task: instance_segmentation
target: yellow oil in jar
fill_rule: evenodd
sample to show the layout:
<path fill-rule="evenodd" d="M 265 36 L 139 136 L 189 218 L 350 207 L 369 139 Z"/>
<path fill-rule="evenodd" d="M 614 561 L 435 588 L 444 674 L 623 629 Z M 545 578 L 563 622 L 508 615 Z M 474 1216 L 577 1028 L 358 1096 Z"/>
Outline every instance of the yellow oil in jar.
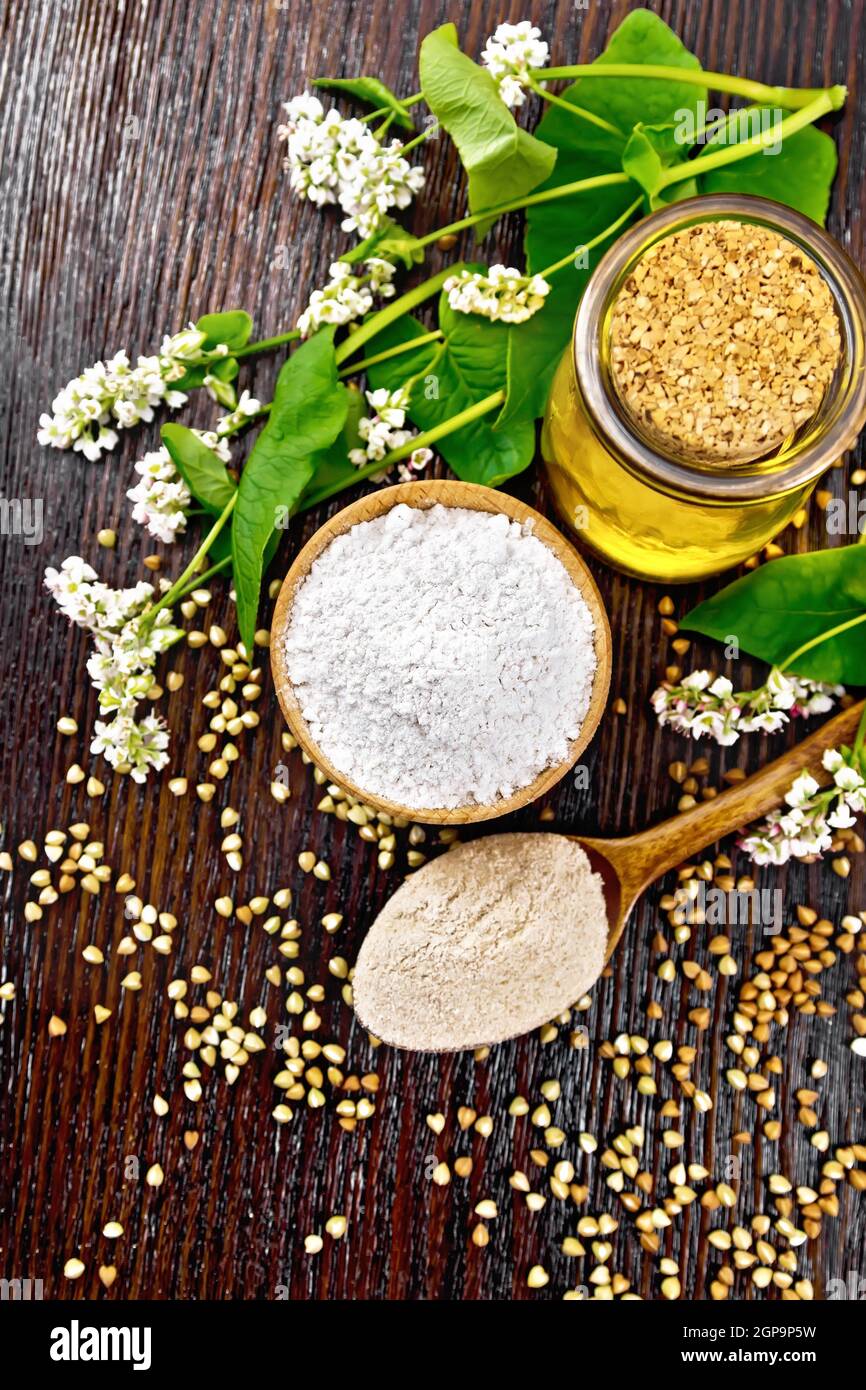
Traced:
<path fill-rule="evenodd" d="M 542 431 L 542 452 L 555 502 L 564 519 L 593 551 L 617 568 L 635 577 L 676 583 L 697 580 L 738 564 L 753 555 L 788 523 L 809 496 L 817 479 L 791 491 L 749 502 L 727 502 L 679 496 L 641 479 L 605 448 L 592 428 L 575 381 L 572 350 L 566 349 L 554 379 Z"/>

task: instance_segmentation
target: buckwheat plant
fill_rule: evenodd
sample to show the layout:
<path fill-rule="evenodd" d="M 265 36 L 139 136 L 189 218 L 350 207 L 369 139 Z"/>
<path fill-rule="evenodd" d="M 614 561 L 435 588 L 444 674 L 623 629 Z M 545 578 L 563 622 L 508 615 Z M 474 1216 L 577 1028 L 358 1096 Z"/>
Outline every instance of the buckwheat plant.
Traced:
<path fill-rule="evenodd" d="M 167 449 L 163 447 L 147 454 L 133 466 L 141 479 L 126 495 L 134 503 L 132 514 L 133 520 L 144 526 L 148 534 L 165 543 L 171 543 L 186 530 L 188 509 L 192 500 L 189 490 L 177 470 Z M 196 430 L 191 431 L 225 463 L 230 463 L 231 455 L 227 442 L 219 436 L 219 426 L 217 432 Z M 245 412 L 251 402 L 258 411 L 258 401 L 248 401 L 243 408 Z"/>
<path fill-rule="evenodd" d="M 659 724 L 689 735 L 695 740 L 708 735 L 723 747 L 734 744 L 743 733 L 758 731 L 773 734 L 791 719 L 826 712 L 832 708 L 834 699 L 844 694 L 844 687 L 824 684 L 785 674 L 777 668 L 773 668 L 765 684 L 752 691 L 735 692 L 730 680 L 706 670 L 698 670 L 685 677 L 678 686 L 666 682 L 656 689 L 650 699 Z"/>
<path fill-rule="evenodd" d="M 59 392 L 52 403 L 53 414 L 42 413 L 37 439 L 43 445 L 82 452 L 88 460 L 95 461 L 115 448 L 118 440 L 117 430 L 129 428 L 142 421 L 152 421 L 155 406 L 163 405 L 175 411 L 187 401 L 187 395 L 171 386 L 184 377 L 190 367 L 204 365 L 228 355 L 229 349 L 224 343 L 209 351 L 201 349 L 207 336 L 191 326 L 187 330 L 164 338 L 158 354 L 138 357 L 134 368 L 125 350 L 106 361 L 100 361 L 86 369 Z"/>
<path fill-rule="evenodd" d="M 528 320 L 543 306 L 552 286 L 539 274 L 527 275 L 517 269 L 498 264 L 491 267 L 486 275 L 463 269 L 460 274 L 448 278 L 444 285 L 450 306 L 461 313 L 482 315 L 490 320 L 516 324 Z"/>
<path fill-rule="evenodd" d="M 818 782 L 806 772 L 798 775 L 785 797 L 785 806 L 774 811 L 754 831 L 738 843 L 758 865 L 782 865 L 792 858 L 819 856 L 831 847 L 836 832 L 854 827 L 857 814 L 866 810 L 866 783 L 862 750 L 843 748 L 826 750 L 823 757 L 823 766 L 833 779 L 831 786 L 822 790 Z"/>
<path fill-rule="evenodd" d="M 521 107 L 525 100 L 525 86 L 529 85 L 529 70 L 546 67 L 550 50 L 547 43 L 541 39 L 541 31 L 526 20 L 515 24 L 501 23 L 486 43 L 481 55 L 481 62 L 488 69 L 496 84 L 502 101 L 510 108 Z"/>
<path fill-rule="evenodd" d="M 376 230 L 382 216 L 394 207 L 404 209 L 424 186 L 424 170 L 410 164 L 402 155 L 403 145 L 395 138 L 385 146 L 360 119 L 343 117 L 335 107 L 326 111 L 319 99 L 307 92 L 283 104 L 287 119 L 278 129 L 278 139 L 286 142 L 285 168 L 289 171 L 291 187 L 297 194 L 319 206 L 338 203 L 345 214 L 342 226 L 345 231 L 356 231 L 364 239 Z"/>
<path fill-rule="evenodd" d="M 358 468 L 383 458 L 391 451 L 400 448 L 413 438 L 413 431 L 404 429 L 409 393 L 408 386 L 390 393 L 384 388 L 364 393 L 374 413 L 359 420 L 358 433 L 365 446 L 349 451 L 349 459 Z M 400 465 L 398 472 L 402 481 L 410 481 L 423 469 L 434 455 L 429 448 L 419 448 L 412 452 L 405 464 Z M 373 478 L 377 481 L 386 475 L 387 470 Z"/>
<path fill-rule="evenodd" d="M 385 299 L 393 297 L 395 290 L 392 283 L 395 267 L 388 261 L 374 257 L 364 262 L 365 275 L 354 275 L 350 264 L 337 261 L 329 266 L 329 284 L 312 292 L 308 305 L 298 319 L 297 327 L 304 339 L 325 324 L 340 326 L 359 321 L 373 308 L 374 298 Z"/>
<path fill-rule="evenodd" d="M 92 682 L 99 693 L 99 706 L 110 718 L 95 721 L 91 753 L 102 753 L 117 772 L 127 773 L 137 782 L 144 782 L 150 770 L 160 770 L 168 761 L 168 733 L 163 719 L 152 715 L 136 719 L 137 707 L 154 684 L 153 670 L 158 656 L 182 637 L 182 630 L 174 626 L 169 607 L 149 615 L 154 596 L 153 585 L 142 581 L 130 589 L 114 590 L 98 580 L 96 572 L 77 555 L 66 558 L 59 569 L 47 568 L 44 582 L 63 613 L 71 622 L 90 631 L 95 646 L 86 666 Z"/>

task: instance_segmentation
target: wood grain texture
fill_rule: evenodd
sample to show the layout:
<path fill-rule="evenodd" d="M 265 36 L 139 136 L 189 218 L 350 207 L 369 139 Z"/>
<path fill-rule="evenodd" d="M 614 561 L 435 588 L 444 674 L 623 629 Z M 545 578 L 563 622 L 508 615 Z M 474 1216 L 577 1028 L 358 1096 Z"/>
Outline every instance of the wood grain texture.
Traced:
<path fill-rule="evenodd" d="M 562 61 L 595 57 L 630 3 L 507 0 L 495 7 L 426 0 L 173 3 L 169 0 L 5 0 L 0 21 L 0 310 L 8 359 L 1 380 L 4 497 L 44 498 L 44 542 L 32 547 L 4 535 L 1 544 L 4 846 L 86 818 L 116 871 L 133 873 L 143 897 L 179 917 L 174 957 L 118 957 L 123 903 L 108 891 L 89 901 L 72 892 L 35 924 L 24 923 L 28 866 L 1 875 L 0 974 L 18 987 L 0 1028 L 0 1245 L 3 1275 L 44 1279 L 45 1296 L 270 1299 L 283 1287 L 295 1298 L 493 1299 L 530 1297 L 525 1272 L 539 1260 L 552 1274 L 543 1296 L 557 1297 L 581 1277 L 558 1249 L 577 1213 L 554 1199 L 534 1217 L 506 1184 L 515 1165 L 546 1185 L 528 1155 L 536 1134 L 503 1114 L 514 1093 L 535 1097 L 544 1077 L 559 1076 L 564 1094 L 555 1111 L 572 1158 L 580 1129 L 607 1140 L 626 1123 L 656 1131 L 655 1105 L 613 1078 L 596 1045 L 622 1030 L 696 1045 L 695 1077 L 716 1099 L 709 1116 L 684 1109 L 688 1153 L 724 1177 L 734 1131 L 753 1122 L 751 1104 L 721 1083 L 735 984 L 710 994 L 711 1028 L 698 1034 L 686 1017 L 697 999 L 686 981 L 653 986 L 659 896 L 648 894 L 587 1015 L 588 1048 L 530 1038 L 498 1048 L 487 1062 L 373 1051 L 341 1002 L 325 966 L 336 952 L 352 960 L 366 927 L 397 881 L 349 828 L 314 811 L 320 792 L 296 755 L 290 761 L 294 798 L 281 808 L 267 794 L 280 755 L 280 710 L 267 681 L 260 728 L 210 806 L 108 777 L 106 795 L 91 801 L 64 780 L 96 716 L 81 634 L 70 634 L 41 589 L 43 567 L 82 552 L 115 584 L 133 582 L 150 547 L 128 517 L 133 461 L 158 438 L 156 424 L 126 436 L 112 461 L 97 465 L 35 446 L 36 421 L 59 387 L 88 363 L 122 348 L 151 352 L 163 335 L 204 311 L 243 304 L 266 335 L 290 325 L 345 240 L 336 220 L 290 198 L 276 140 L 279 103 L 317 74 L 378 73 L 402 94 L 417 89 L 416 48 L 423 33 L 451 17 L 472 54 L 499 20 L 533 17 Z M 285 1020 L 281 992 L 262 984 L 262 971 L 279 958 L 273 937 L 217 918 L 211 904 L 227 890 L 239 901 L 291 885 L 307 982 L 326 982 L 323 1033 L 346 1042 L 351 1068 L 381 1075 L 376 1117 L 346 1135 L 329 1112 L 306 1112 L 281 1129 L 271 1121 L 276 1053 L 255 1057 L 234 1088 L 211 1079 L 197 1108 L 180 1091 L 183 1025 L 170 1017 L 165 984 L 204 961 L 221 991 L 247 1008 L 265 999 L 272 1029 Z M 863 0 L 666 0 L 655 7 L 708 66 L 790 85 L 848 82 L 853 94 L 830 129 L 841 155 L 828 228 L 864 263 Z M 679 793 L 664 769 L 687 750 L 648 716 L 647 697 L 671 656 L 658 625 L 659 588 L 628 580 L 590 561 L 613 621 L 613 693 L 628 702 L 629 718 L 608 714 L 588 755 L 589 787 L 565 780 L 551 797 L 556 829 L 627 835 L 672 812 Z M 776 1169 L 814 1183 L 819 1159 L 792 1117 L 810 1056 L 829 1060 L 818 1111 L 834 1142 L 865 1139 L 862 1062 L 848 1050 L 852 959 L 842 957 L 825 981 L 839 1014 L 831 1021 L 797 1016 L 779 1039 L 782 1141 L 740 1150 L 739 1215 L 767 1209 L 766 1175 Z M 200 781 L 207 761 L 194 745 L 209 716 L 201 701 L 220 668 L 215 652 L 182 650 L 170 662 L 187 676 L 183 692 L 168 699 L 174 772 Z M 829 1279 L 866 1269 L 866 1204 L 845 1186 L 838 1218 L 800 1258 L 821 1296 Z M 826 866 L 794 867 L 761 879 L 834 920 L 865 905 L 862 857 L 844 882 Z M 704 1299 L 719 1258 L 706 1248 L 709 1214 L 692 1206 L 664 1233 L 663 1252 L 680 1260 L 688 1297 Z M 465 202 L 453 149 L 445 139 L 425 150 L 429 192 L 408 219 L 419 232 L 461 214 Z M 658 1297 L 658 1271 L 623 1221 L 611 1261 L 645 1297 Z M 795 736 L 794 730 L 766 745 L 752 735 L 731 749 L 706 748 L 713 783 L 731 765 L 753 768 Z M 235 885 L 219 851 L 219 808 L 229 801 L 241 811 L 247 861 Z M 442 1189 L 429 1183 L 430 1157 L 475 1154 L 473 1176 Z M 302 1239 L 335 1211 L 348 1215 L 350 1235 L 308 1259 Z M 501 1210 L 486 1251 L 470 1245 L 474 1202 L 493 1195 Z M 498 1117 L 487 1142 L 456 1128 L 458 1103 Z M 273 573 L 281 573 L 333 504 L 290 532 Z M 280 355 L 244 368 L 244 383 L 268 399 Z M 600 1165 L 578 1161 L 593 1189 L 586 1210 L 613 1209 Z M 295 856 L 307 846 L 330 861 L 330 884 L 299 873 Z M 491 259 L 519 255 L 519 217 L 489 241 Z M 826 543 L 819 511 L 806 529 L 783 538 L 797 551 Z M 540 476 L 533 470 L 511 490 L 549 513 Z M 646 1147 L 647 1165 L 660 1179 L 669 1161 L 656 1139 Z M 74 1285 L 63 1278 L 63 1261 L 79 1252 L 88 1268 Z M 57 716 L 73 713 L 83 733 L 69 741 L 55 732 Z M 329 909 L 346 913 L 341 933 L 328 938 L 318 923 Z M 117 551 L 97 552 L 96 530 L 118 524 Z M 86 967 L 80 951 L 90 941 L 106 949 L 107 966 Z M 118 982 L 131 966 L 142 968 L 142 991 L 123 994 Z M 212 620 L 233 623 L 227 597 L 216 584 Z M 648 1026 L 644 1007 L 651 992 L 663 1002 L 664 1020 Z M 126 1235 L 112 1244 L 99 1234 L 106 1219 L 122 1220 Z M 110 1295 L 96 1279 L 101 1262 L 120 1270 Z M 156 1192 L 141 1175 L 158 1160 L 168 1176 Z M 441 1108 L 448 1126 L 437 1141 L 423 1117 Z M 744 967 L 756 942 L 743 930 L 733 948 Z M 156 1090 L 171 1098 L 171 1115 L 157 1120 L 151 1106 Z M 507 828 L 535 828 L 538 807 L 511 817 Z M 202 424 L 214 413 L 199 399 L 183 419 Z M 52 1013 L 68 1021 L 66 1038 L 48 1040 Z M 91 1007 L 103 1000 L 115 1013 L 97 1029 Z M 694 938 L 685 953 L 706 962 L 706 938 Z M 196 1151 L 185 1153 L 183 1128 L 202 1131 Z M 679 613 L 703 591 L 695 587 L 675 595 Z M 711 647 L 696 641 L 687 661 L 708 661 Z M 834 471 L 827 486 L 841 496 L 847 476 Z M 371 585 L 371 602 L 388 592 L 385 575 Z"/>
<path fill-rule="evenodd" d="M 321 770 L 366 804 L 395 816 L 430 824 L 469 824 L 500 817 L 523 808 L 552 789 L 570 771 L 595 734 L 606 706 L 610 686 L 611 640 L 609 624 L 599 591 L 585 561 L 559 530 L 527 504 L 505 492 L 455 480 L 432 479 L 376 489 L 356 499 L 323 524 L 293 561 L 276 601 L 271 622 L 271 663 L 277 697 L 291 732 Z M 283 639 L 290 620 L 294 595 L 315 561 L 338 535 L 383 515 L 399 504 L 421 507 L 437 505 L 502 514 L 521 524 L 532 523 L 535 535 L 556 555 L 583 597 L 592 617 L 596 666 L 587 710 L 577 737 L 572 741 L 567 760 L 541 772 L 530 784 L 506 798 L 490 804 L 450 808 L 412 808 L 371 794 L 346 779 L 321 752 L 304 718 L 288 674 Z"/>

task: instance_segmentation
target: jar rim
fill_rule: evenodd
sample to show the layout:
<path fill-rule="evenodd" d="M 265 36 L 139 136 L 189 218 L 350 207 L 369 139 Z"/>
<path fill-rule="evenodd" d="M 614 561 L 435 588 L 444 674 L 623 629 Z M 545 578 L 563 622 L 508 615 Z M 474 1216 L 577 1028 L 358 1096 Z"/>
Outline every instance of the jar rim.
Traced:
<path fill-rule="evenodd" d="M 831 236 L 805 215 L 777 202 L 750 194 L 700 195 L 663 207 L 630 227 L 605 253 L 589 280 L 576 315 L 572 343 L 573 365 L 580 393 L 593 428 L 607 447 L 626 467 L 666 489 L 724 503 L 762 500 L 810 484 L 852 447 L 866 420 L 866 373 L 863 366 L 866 337 L 866 284 L 851 258 Z M 628 420 L 610 385 L 601 344 L 609 311 L 624 279 L 652 244 L 670 234 L 696 224 L 725 218 L 759 224 L 795 242 L 816 262 L 833 296 L 842 338 L 839 370 L 818 412 L 802 436 L 780 454 L 724 468 L 672 459 L 659 451 L 649 439 L 639 434 Z"/>

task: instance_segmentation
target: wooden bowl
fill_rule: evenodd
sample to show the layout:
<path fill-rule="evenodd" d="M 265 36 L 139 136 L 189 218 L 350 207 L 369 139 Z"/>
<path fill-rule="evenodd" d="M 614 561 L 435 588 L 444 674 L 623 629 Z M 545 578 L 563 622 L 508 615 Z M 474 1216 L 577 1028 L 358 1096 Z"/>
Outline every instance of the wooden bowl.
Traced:
<path fill-rule="evenodd" d="M 471 823 L 498 817 L 525 806 L 549 790 L 574 765 L 596 731 L 607 700 L 611 670 L 611 640 L 608 620 L 599 591 L 586 565 L 563 535 L 535 510 L 506 494 L 484 486 L 449 480 L 430 480 L 392 486 L 365 495 L 329 519 L 300 551 L 287 574 L 278 596 L 271 627 L 271 664 L 279 702 L 290 731 L 310 758 L 331 780 L 374 809 L 423 823 L 450 824 Z M 314 561 L 334 539 L 357 524 L 377 518 L 399 503 L 426 509 L 436 504 L 501 514 L 519 522 L 533 521 L 533 533 L 558 557 L 589 607 L 593 619 L 596 668 L 589 706 L 578 737 L 573 740 L 566 760 L 541 772 L 535 780 L 517 792 L 490 805 L 477 804 L 453 808 L 414 808 L 376 796 L 356 785 L 329 761 L 313 738 L 301 713 L 286 667 L 282 639 L 288 624 L 294 593 L 309 572 Z"/>

